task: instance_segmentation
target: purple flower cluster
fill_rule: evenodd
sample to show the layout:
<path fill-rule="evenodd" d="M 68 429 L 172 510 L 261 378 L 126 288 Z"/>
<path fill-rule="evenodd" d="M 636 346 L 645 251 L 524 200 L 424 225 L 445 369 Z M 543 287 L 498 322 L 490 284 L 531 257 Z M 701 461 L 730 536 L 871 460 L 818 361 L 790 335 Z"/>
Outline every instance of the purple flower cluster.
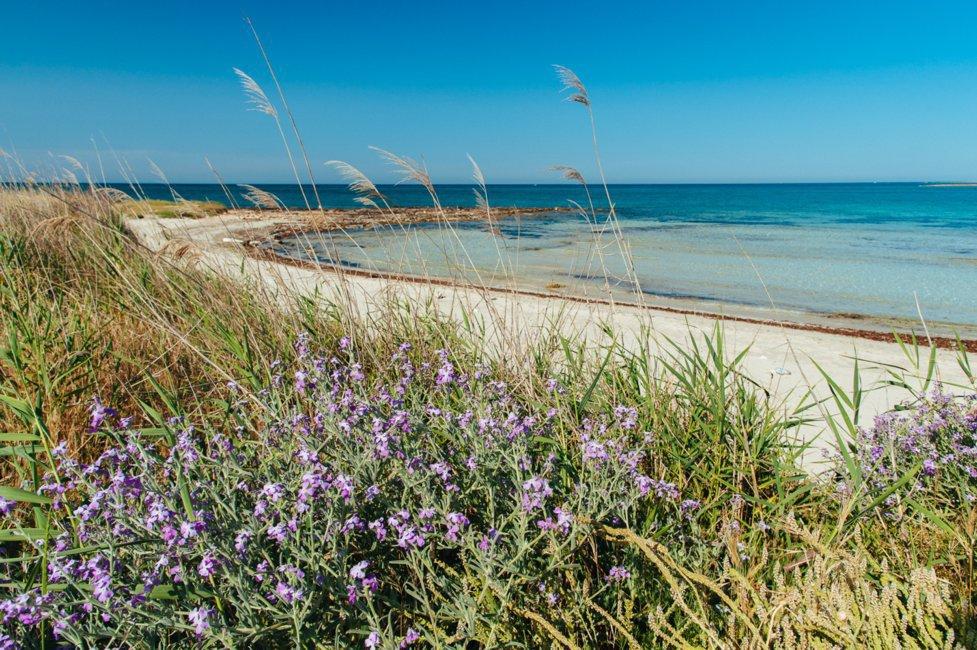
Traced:
<path fill-rule="evenodd" d="M 977 500 L 977 394 L 959 398 L 946 393 L 939 388 L 923 397 L 910 409 L 893 411 L 875 418 L 873 426 L 859 429 L 854 445 L 854 459 L 859 464 L 862 477 L 873 493 L 884 491 L 910 472 L 916 471 L 915 477 L 890 494 L 883 505 L 890 508 L 908 496 L 918 495 L 935 497 L 942 507 L 956 507 L 962 500 L 971 501 Z M 844 460 L 839 457 L 836 462 L 843 480 L 840 486 L 842 492 L 850 491 L 852 478 L 848 474 Z"/>
<path fill-rule="evenodd" d="M 56 634 L 70 644 L 89 637 L 127 638 L 161 620 L 184 622 L 171 632 L 198 640 L 239 626 L 279 632 L 275 621 L 291 620 L 307 638 L 331 638 L 357 630 L 371 630 L 364 645 L 376 648 L 387 639 L 375 616 L 399 618 L 402 649 L 423 638 L 409 623 L 427 617 L 410 609 L 420 567 L 466 566 L 468 573 L 545 571 L 543 558 L 557 549 L 568 554 L 585 539 L 587 521 L 615 523 L 651 508 L 678 523 L 700 507 L 664 478 L 650 479 L 648 436 L 637 433 L 638 411 L 623 404 L 563 435 L 569 447 L 553 447 L 555 416 L 541 415 L 483 367 L 468 375 L 460 371 L 448 350 L 439 350 L 433 361 L 415 360 L 413 348 L 402 344 L 390 361 L 389 376 L 372 381 L 344 337 L 335 356 L 316 357 L 305 335 L 295 345 L 300 364 L 290 371 L 276 362 L 271 386 L 261 393 L 269 407 L 254 415 L 248 401 L 236 400 L 237 416 L 260 423 L 253 438 L 242 427 L 217 431 L 196 428 L 179 417 L 167 422 L 165 443 L 142 436 L 97 399 L 92 402 L 92 424 L 117 441 L 90 465 L 79 465 L 62 450 L 56 456 L 59 481 L 48 475 L 39 490 L 53 497 L 52 521 L 68 522 L 48 557 L 48 580 L 59 588 L 43 597 L 31 591 L 0 603 L 4 623 L 25 639 L 43 619 L 57 620 Z M 560 600 L 558 581 L 551 584 L 538 598 L 549 607 Z M 631 576 L 624 567 L 613 567 L 606 579 L 620 583 Z M 14 503 L 0 499 L 0 513 L 11 514 Z M 563 391 L 555 381 L 548 387 L 555 399 Z M 506 567 L 513 557 L 522 557 L 519 568 Z M 280 379 L 292 373 L 292 387 Z M 457 597 L 469 588 L 459 582 Z"/>

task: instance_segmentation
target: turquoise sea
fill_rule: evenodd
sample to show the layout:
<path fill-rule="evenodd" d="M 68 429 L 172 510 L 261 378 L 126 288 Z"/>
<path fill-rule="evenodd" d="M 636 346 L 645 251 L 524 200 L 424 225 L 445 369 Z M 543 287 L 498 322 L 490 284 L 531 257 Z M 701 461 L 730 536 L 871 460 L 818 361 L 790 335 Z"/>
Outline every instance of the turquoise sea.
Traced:
<path fill-rule="evenodd" d="M 632 256 L 641 291 L 652 299 L 679 304 L 714 305 L 713 309 L 763 310 L 770 307 L 816 314 L 849 314 L 881 319 L 917 319 L 917 302 L 927 321 L 977 326 L 977 187 L 939 187 L 913 183 L 849 184 L 615 185 L 610 188 Z M 606 236 L 600 261 L 591 224 L 572 212 L 501 220 L 495 233 L 482 224 L 426 224 L 282 241 L 279 251 L 299 257 L 337 258 L 346 265 L 377 270 L 478 279 L 488 284 L 521 286 L 598 297 L 604 289 L 603 267 L 610 271 L 613 292 L 625 297 L 633 290 L 614 239 Z M 495 206 L 550 207 L 587 202 L 582 186 L 564 185 L 497 185 L 488 187 L 490 203 Z M 404 185 L 380 187 L 395 206 L 426 206 L 431 202 L 421 187 Z M 464 184 L 437 187 L 443 205 L 474 206 L 473 188 Z M 326 185 L 317 188 L 328 207 L 354 207 L 353 196 L 344 186 Z M 187 199 L 206 198 L 228 201 L 219 187 L 212 185 L 178 185 L 173 188 Z M 261 185 L 290 206 L 302 206 L 296 186 Z M 161 186 L 143 186 L 148 194 L 167 199 L 170 190 Z M 599 207 L 607 207 L 602 188 L 590 188 Z"/>

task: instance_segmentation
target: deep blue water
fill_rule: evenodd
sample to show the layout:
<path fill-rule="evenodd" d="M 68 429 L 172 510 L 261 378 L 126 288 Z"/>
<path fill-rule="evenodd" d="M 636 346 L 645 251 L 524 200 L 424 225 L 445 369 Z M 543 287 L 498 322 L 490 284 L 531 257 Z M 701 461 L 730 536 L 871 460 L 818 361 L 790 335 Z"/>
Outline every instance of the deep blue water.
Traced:
<path fill-rule="evenodd" d="M 707 223 L 809 226 L 818 224 L 851 225 L 898 224 L 931 228 L 958 228 L 977 232 L 977 187 L 934 187 L 916 183 L 851 183 L 845 184 L 611 185 L 612 197 L 622 219 L 651 217 L 659 221 L 679 221 L 685 223 Z M 547 185 L 489 185 L 489 200 L 496 206 L 542 207 L 566 206 L 569 200 L 585 203 L 587 197 L 582 188 L 574 184 L 551 184 Z M 427 192 L 417 184 L 379 187 L 395 206 L 426 206 L 431 204 Z M 214 184 L 175 184 L 172 189 L 188 200 L 206 199 L 230 203 L 221 187 Z M 318 185 L 317 189 L 325 207 L 360 208 L 353 200 L 354 195 L 343 185 Z M 437 189 L 443 206 L 474 206 L 473 187 L 468 185 L 438 185 Z M 296 185 L 256 184 L 260 188 L 273 192 L 287 207 L 305 207 Z M 169 187 L 159 184 L 145 184 L 140 188 L 149 198 L 170 199 L 172 195 Z M 240 187 L 232 185 L 227 187 L 236 203 L 247 205 Z M 602 188 L 591 186 L 591 192 L 597 205 L 607 206 Z M 115 185 L 120 189 L 132 193 L 127 185 Z M 311 187 L 306 186 L 306 193 L 312 201 Z"/>
<path fill-rule="evenodd" d="M 977 187 L 936 187 L 913 183 L 868 184 L 619 185 L 609 188 L 631 248 L 642 291 L 648 295 L 762 307 L 773 301 L 778 308 L 826 313 L 845 312 L 885 318 L 917 318 L 916 297 L 927 319 L 977 326 Z M 594 238 L 590 226 L 578 216 L 560 212 L 549 217 L 501 222 L 502 237 L 487 232 L 483 226 L 455 226 L 464 250 L 435 223 L 394 231 L 361 232 L 355 245 L 339 242 L 342 261 L 354 265 L 401 272 L 472 276 L 472 263 L 482 279 L 500 283 L 501 266 L 520 283 L 536 287 L 559 283 L 568 292 L 593 295 L 603 283 L 602 267 L 621 278 L 627 273 L 613 246 L 606 248 L 603 262 L 596 262 Z M 585 204 L 588 198 L 580 185 L 490 185 L 489 200 L 495 206 L 545 207 L 566 206 L 570 200 Z M 431 205 L 425 190 L 417 185 L 380 186 L 394 206 Z M 443 205 L 474 206 L 472 186 L 448 185 L 437 187 Z M 342 185 L 322 185 L 318 189 L 326 207 L 355 207 L 352 194 Z M 177 185 L 172 188 L 186 199 L 228 200 L 217 185 Z M 304 206 L 296 186 L 260 185 L 291 207 Z M 169 198 L 169 189 L 159 186 L 142 186 L 152 198 Z M 596 204 L 606 205 L 602 188 L 591 187 Z"/>

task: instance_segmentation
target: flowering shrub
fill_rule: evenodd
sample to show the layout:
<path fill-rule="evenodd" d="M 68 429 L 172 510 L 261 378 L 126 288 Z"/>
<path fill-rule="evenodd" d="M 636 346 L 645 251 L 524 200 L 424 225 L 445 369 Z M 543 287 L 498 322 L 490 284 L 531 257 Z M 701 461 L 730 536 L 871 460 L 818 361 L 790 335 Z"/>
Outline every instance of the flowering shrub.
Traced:
<path fill-rule="evenodd" d="M 56 448 L 56 466 L 39 490 L 53 499 L 50 542 L 35 541 L 35 553 L 46 560 L 44 588 L 35 587 L 0 604 L 6 642 L 34 640 L 46 629 L 56 638 L 78 646 L 135 638 L 149 645 L 195 641 L 224 645 L 308 645 L 314 642 L 388 648 L 472 640 L 489 645 L 517 638 L 528 644 L 542 631 L 534 619 L 555 605 L 587 599 L 612 612 L 634 584 L 629 564 L 637 557 L 629 549 L 596 539 L 591 529 L 595 524 L 640 525 L 665 531 L 677 548 L 696 543 L 687 532 L 700 501 L 684 499 L 678 487 L 650 470 L 651 435 L 639 430 L 637 410 L 624 406 L 567 428 L 551 404 L 524 405 L 485 369 L 461 373 L 446 350 L 430 361 L 414 359 L 406 343 L 390 360 L 388 380 L 369 382 L 345 338 L 335 357 L 314 357 L 303 337 L 296 347 L 300 365 L 286 373 L 281 367 L 256 400 L 234 385 L 226 426 L 199 429 L 179 416 L 157 430 L 138 430 L 96 399 L 92 408 L 92 425 L 116 441 L 93 464 L 81 465 Z M 555 405 L 561 390 L 554 380 L 549 386 Z"/>
<path fill-rule="evenodd" d="M 910 497 L 927 499 L 941 508 L 959 508 L 961 503 L 973 502 L 977 496 L 977 393 L 957 398 L 938 389 L 920 398 L 912 409 L 890 412 L 876 417 L 872 428 L 860 428 L 854 444 L 854 458 L 871 496 L 877 495 L 886 496 L 883 506 L 892 507 Z M 841 489 L 850 490 L 852 481 L 849 476 Z M 911 474 L 911 481 L 903 479 Z"/>

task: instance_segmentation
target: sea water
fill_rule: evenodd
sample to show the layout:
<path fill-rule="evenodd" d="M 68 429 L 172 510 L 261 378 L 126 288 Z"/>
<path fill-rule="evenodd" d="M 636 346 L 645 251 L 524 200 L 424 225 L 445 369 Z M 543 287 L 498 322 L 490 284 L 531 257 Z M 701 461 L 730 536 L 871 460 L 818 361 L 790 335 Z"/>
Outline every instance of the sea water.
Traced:
<path fill-rule="evenodd" d="M 629 255 L 622 255 L 619 240 L 605 223 L 607 202 L 603 187 L 589 187 L 597 212 L 597 223 L 572 211 L 499 219 L 492 230 L 483 223 L 428 223 L 286 239 L 279 244 L 280 253 L 377 271 L 431 276 L 597 297 L 610 291 L 621 298 L 633 294 L 636 286 L 649 298 L 807 312 L 911 320 L 922 316 L 935 322 L 977 325 L 977 187 L 942 187 L 917 183 L 870 183 L 862 184 L 614 185 L 609 188 Z M 587 193 L 578 185 L 489 185 L 488 197 L 492 206 L 557 207 L 589 205 Z M 379 188 L 395 206 L 431 206 L 431 201 L 423 187 L 403 185 Z M 474 206 L 473 188 L 464 184 L 437 186 L 442 205 Z M 327 207 L 354 207 L 353 195 L 342 186 L 326 185 L 317 188 Z M 219 186 L 179 185 L 172 188 L 188 199 L 208 198 L 228 202 Z M 261 185 L 292 207 L 304 207 L 297 186 Z M 146 191 L 166 199 L 169 189 L 157 186 Z"/>

